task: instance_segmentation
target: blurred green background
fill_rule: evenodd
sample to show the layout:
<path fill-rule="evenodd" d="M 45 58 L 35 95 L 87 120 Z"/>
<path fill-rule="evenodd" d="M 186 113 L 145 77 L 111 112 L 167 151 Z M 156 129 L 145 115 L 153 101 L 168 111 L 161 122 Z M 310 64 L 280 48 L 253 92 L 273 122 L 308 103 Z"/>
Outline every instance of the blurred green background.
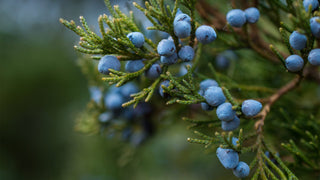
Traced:
<path fill-rule="evenodd" d="M 74 121 L 77 114 L 84 110 L 89 99 L 87 83 L 76 64 L 76 60 L 79 55 L 72 49 L 78 38 L 59 23 L 58 19 L 62 17 L 69 20 L 73 19 L 77 21 L 79 15 L 83 15 L 94 28 L 98 14 L 107 13 L 102 0 L 71 0 L 67 1 L 59 0 L 5 0 L 0 2 L 0 83 L 0 179 L 10 180 L 19 179 L 27 180 L 76 179 L 85 180 L 116 179 L 214 179 L 234 179 L 233 175 L 219 164 L 214 154 L 207 155 L 200 146 L 187 143 L 186 139 L 189 135 L 185 125 L 173 124 L 166 124 L 166 128 L 158 129 L 158 134 L 140 147 L 134 150 L 122 142 L 97 135 L 90 136 L 81 134 L 74 131 Z M 126 3 L 131 1 L 126 1 L 119 7 L 126 7 Z"/>

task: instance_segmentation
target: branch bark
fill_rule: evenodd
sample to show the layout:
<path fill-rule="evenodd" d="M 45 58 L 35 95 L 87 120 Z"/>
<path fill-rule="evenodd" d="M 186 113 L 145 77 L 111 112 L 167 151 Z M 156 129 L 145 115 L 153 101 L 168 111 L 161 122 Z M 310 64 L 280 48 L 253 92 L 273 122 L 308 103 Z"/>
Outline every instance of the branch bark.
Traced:
<path fill-rule="evenodd" d="M 275 93 L 268 98 L 268 102 L 265 105 L 262 110 L 262 111 L 256 116 L 261 118 L 255 123 L 255 128 L 259 134 L 260 131 L 261 132 L 262 132 L 262 128 L 264 124 L 265 118 L 266 120 L 267 115 L 270 111 L 271 106 L 281 97 L 285 94 L 293 89 L 298 86 L 301 81 L 303 77 L 304 76 L 297 76 L 291 81 L 287 84 L 285 85 L 281 88 Z"/>
<path fill-rule="evenodd" d="M 320 85 L 320 75 L 318 70 L 317 67 L 311 66 L 309 66 L 305 68 L 304 72 L 298 75 L 292 80 L 288 83 L 282 87 L 276 92 L 268 98 L 267 102 L 260 113 L 256 116 L 260 118 L 255 124 L 255 128 L 259 134 L 260 132 L 261 134 L 263 125 L 268 113 L 270 112 L 271 107 L 277 100 L 288 92 L 296 88 L 304 78 L 312 77 L 316 76 L 315 81 L 319 82 Z"/>

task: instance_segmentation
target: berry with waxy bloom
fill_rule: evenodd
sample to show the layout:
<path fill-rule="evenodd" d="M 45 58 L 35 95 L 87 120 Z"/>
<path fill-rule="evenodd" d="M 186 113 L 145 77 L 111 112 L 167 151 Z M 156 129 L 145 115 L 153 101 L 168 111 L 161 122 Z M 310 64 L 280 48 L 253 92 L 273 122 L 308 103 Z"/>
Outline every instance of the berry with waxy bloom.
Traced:
<path fill-rule="evenodd" d="M 127 36 L 134 46 L 138 48 L 142 47 L 145 41 L 144 35 L 140 32 L 132 32 L 127 35 Z"/>
<path fill-rule="evenodd" d="M 213 42 L 217 37 L 217 35 L 215 31 L 212 27 L 205 25 L 201 25 L 203 26 L 198 27 L 196 31 L 196 37 L 199 42 L 203 44 L 207 44 Z"/>
<path fill-rule="evenodd" d="M 119 71 L 121 67 L 121 63 L 120 62 L 115 56 L 107 55 L 103 57 L 102 57 L 99 62 L 98 67 L 98 71 L 103 74 L 107 74 L 106 75 L 110 73 L 109 69 L 113 69 L 114 70 Z"/>
<path fill-rule="evenodd" d="M 227 169 L 231 169 L 236 168 L 239 162 L 239 156 L 237 152 L 232 149 L 226 149 L 219 147 L 218 149 L 217 147 L 216 154 L 217 156 L 222 165 Z"/>
<path fill-rule="evenodd" d="M 285 60 L 285 64 L 287 69 L 292 72 L 297 72 L 303 69 L 304 64 L 304 60 L 299 56 L 297 55 L 291 55 Z"/>
<path fill-rule="evenodd" d="M 240 9 L 233 9 L 228 12 L 226 17 L 229 24 L 234 27 L 242 27 L 246 22 L 246 16 L 245 12 Z"/>
<path fill-rule="evenodd" d="M 244 12 L 245 12 L 246 20 L 247 22 L 252 24 L 257 22 L 258 21 L 260 17 L 260 13 L 258 9 L 254 7 L 249 7 L 251 8 L 247 8 Z"/>

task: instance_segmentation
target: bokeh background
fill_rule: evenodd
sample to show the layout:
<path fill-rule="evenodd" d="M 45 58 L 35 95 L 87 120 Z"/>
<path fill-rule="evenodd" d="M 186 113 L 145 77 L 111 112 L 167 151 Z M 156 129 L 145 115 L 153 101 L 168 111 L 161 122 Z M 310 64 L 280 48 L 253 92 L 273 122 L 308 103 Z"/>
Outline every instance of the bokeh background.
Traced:
<path fill-rule="evenodd" d="M 53 180 L 57 179 L 66 180 L 78 179 L 82 180 L 123 179 L 185 179 L 234 179 L 233 175 L 219 164 L 214 154 L 206 154 L 200 146 L 187 143 L 186 138 L 191 135 L 179 121 L 168 121 L 158 132 L 154 137 L 137 149 L 131 148 L 121 141 L 109 139 L 98 135 L 85 135 L 74 131 L 74 123 L 76 115 L 85 109 L 89 96 L 87 81 L 81 73 L 76 61 L 80 55 L 72 49 L 77 40 L 76 35 L 64 27 L 58 21 L 61 16 L 68 20 L 74 19 L 77 23 L 79 15 L 84 15 L 92 28 L 97 27 L 96 21 L 99 14 L 108 13 L 102 0 L 1 0 L 0 5 L 0 135 L 0 179 L 7 180 Z M 133 1 L 113 1 L 113 3 L 120 3 L 120 7 L 126 9 Z"/>

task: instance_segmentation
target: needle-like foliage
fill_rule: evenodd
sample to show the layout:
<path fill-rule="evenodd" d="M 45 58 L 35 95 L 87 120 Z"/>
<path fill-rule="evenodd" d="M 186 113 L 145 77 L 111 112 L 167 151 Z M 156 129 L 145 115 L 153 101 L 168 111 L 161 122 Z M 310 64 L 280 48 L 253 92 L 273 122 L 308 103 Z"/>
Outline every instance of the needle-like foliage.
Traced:
<path fill-rule="evenodd" d="M 146 36 L 144 45 L 140 48 L 136 47 L 127 36 L 130 32 L 145 32 L 136 20 L 132 11 L 128 15 L 122 12 L 118 6 L 112 6 L 109 0 L 104 0 L 111 16 L 104 14 L 98 17 L 100 35 L 91 29 L 84 18 L 80 16 L 81 27 L 76 25 L 75 21 L 59 20 L 62 24 L 74 32 L 80 37 L 80 42 L 73 48 L 84 54 L 89 54 L 93 61 L 82 59 L 80 65 L 84 73 L 88 77 L 90 85 L 100 87 L 102 93 L 101 102 L 90 102 L 87 109 L 78 120 L 76 129 L 88 133 L 96 133 L 107 128 L 111 133 L 130 127 L 137 127 L 137 123 L 111 123 L 99 122 L 99 115 L 106 110 L 108 94 L 115 88 L 112 83 L 118 88 L 134 82 L 142 89 L 131 94 L 131 99 L 126 99 L 122 106 L 127 108 L 138 107 L 143 102 L 150 102 L 153 106 L 155 114 L 163 111 L 163 106 L 169 105 L 176 108 L 170 108 L 172 115 L 178 114 L 182 111 L 191 116 L 182 119 L 189 123 L 188 128 L 194 132 L 196 138 L 192 137 L 186 139 L 191 143 L 202 144 L 209 153 L 215 153 L 217 148 L 232 149 L 240 155 L 247 153 L 253 155 L 250 165 L 250 179 L 290 179 L 294 180 L 304 176 L 308 172 L 315 176 L 320 173 L 320 127 L 319 100 L 307 94 L 316 92 L 308 90 L 320 82 L 319 68 L 308 63 L 308 57 L 311 50 L 319 46 L 320 41 L 315 36 L 311 30 L 310 19 L 320 15 L 319 6 L 312 13 L 312 6 L 306 11 L 302 0 L 288 0 L 284 1 L 274 0 L 243 0 L 239 1 L 179 0 L 174 1 L 154 0 L 145 1 L 144 5 L 133 2 L 134 7 L 143 12 L 146 18 L 152 25 L 146 30 L 167 33 L 172 39 L 178 54 L 182 46 L 191 46 L 195 52 L 195 57 L 186 66 L 181 59 L 174 66 L 159 62 L 161 57 L 156 49 L 160 40 L 152 40 Z M 205 93 L 208 89 L 201 89 L 201 82 L 207 79 L 213 79 L 221 89 L 226 101 L 230 103 L 236 116 L 240 118 L 240 125 L 228 132 L 223 130 L 222 122 L 214 113 L 202 111 L 199 104 L 207 105 L 208 109 L 215 111 L 217 107 L 210 105 Z M 110 74 L 102 75 L 98 73 L 94 60 L 99 60 L 106 55 L 114 55 L 120 62 L 142 60 L 145 66 L 136 72 L 128 72 L 110 69 Z M 226 10 L 221 7 L 229 9 L 245 9 L 253 6 L 259 9 L 261 17 L 258 23 L 254 24 L 245 23 L 241 28 L 232 26 L 226 20 Z M 174 23 L 177 13 L 181 13 L 181 8 L 190 18 L 191 33 L 188 38 L 180 39 L 176 36 Z M 215 29 L 218 39 L 213 43 L 208 45 L 198 42 L 196 31 L 200 24 L 208 24 Z M 263 106 L 256 115 L 249 116 L 244 112 L 242 103 L 248 99 L 252 99 L 262 103 Z M 290 36 L 294 30 L 302 34 L 308 39 L 305 47 L 301 50 L 295 50 L 289 40 Z M 301 69 L 294 72 L 288 71 L 288 63 L 286 58 L 291 55 L 299 55 L 303 60 L 303 65 Z M 144 76 L 152 66 L 158 63 L 161 69 L 157 78 L 149 79 Z M 226 60 L 224 66 L 218 63 L 218 55 Z M 226 51 L 235 51 L 235 56 L 227 55 Z M 166 101 L 159 100 L 158 90 Z M 183 70 L 182 74 L 177 73 L 177 67 Z M 238 139 L 235 145 L 234 138 Z"/>

